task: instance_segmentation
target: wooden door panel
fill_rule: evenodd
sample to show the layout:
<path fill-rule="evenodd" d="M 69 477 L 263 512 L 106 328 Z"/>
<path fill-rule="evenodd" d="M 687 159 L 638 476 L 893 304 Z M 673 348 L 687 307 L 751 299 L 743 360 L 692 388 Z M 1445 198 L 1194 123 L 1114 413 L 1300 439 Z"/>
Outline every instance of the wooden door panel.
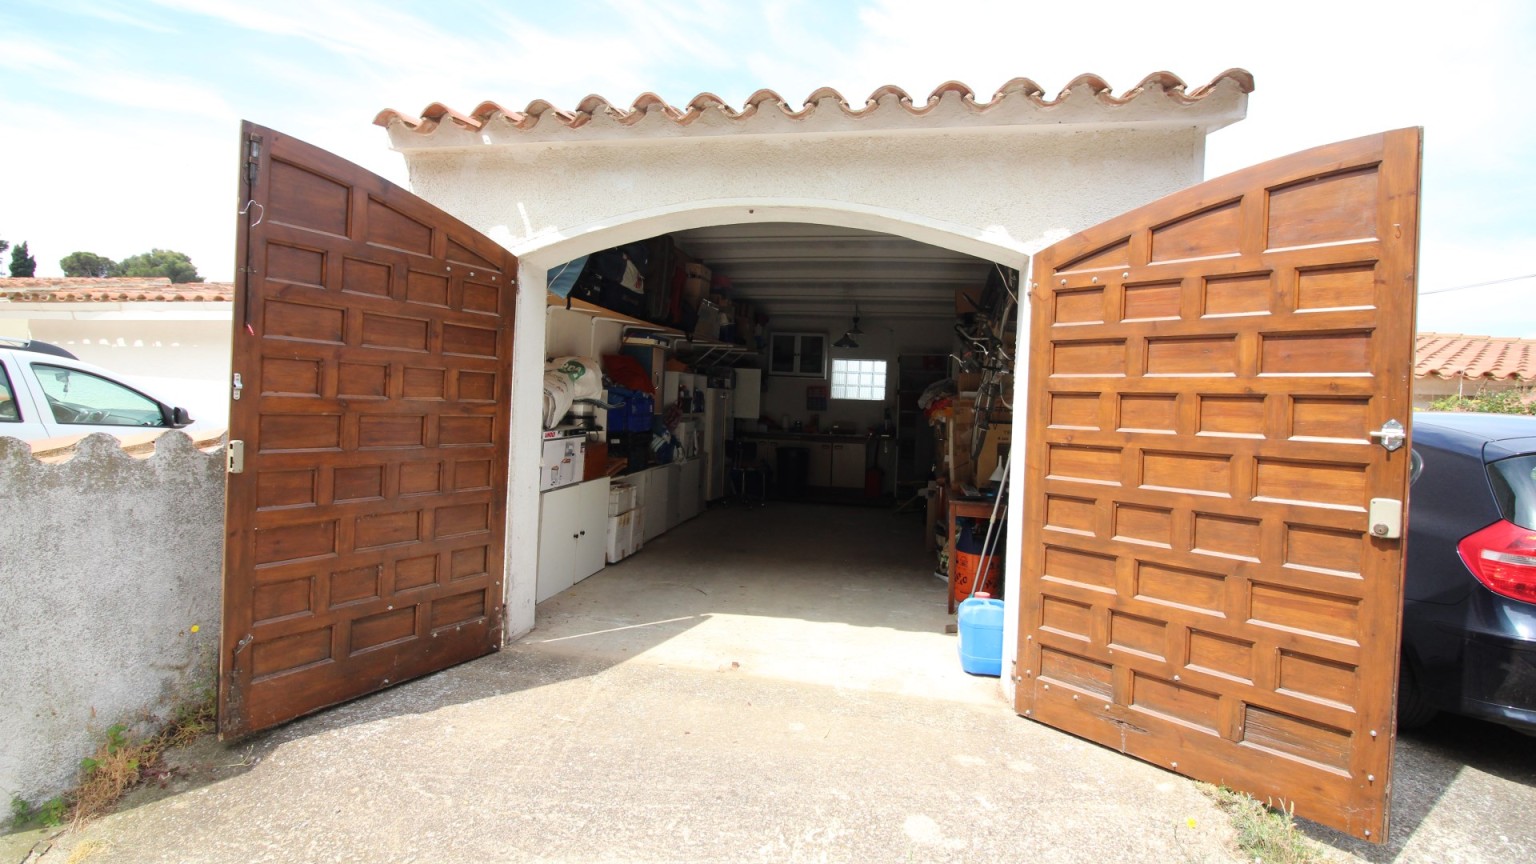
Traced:
<path fill-rule="evenodd" d="M 1370 498 L 1406 500 L 1408 448 L 1389 453 L 1369 436 L 1391 418 L 1409 424 L 1420 135 L 1412 128 L 1318 148 L 1196 186 L 1067 239 L 1038 255 L 1034 262 L 1025 548 L 1022 555 L 1017 708 L 1029 716 L 1182 773 L 1294 805 L 1297 814 L 1379 842 L 1386 834 L 1400 615 L 1401 541 L 1375 538 L 1366 520 Z"/>
<path fill-rule="evenodd" d="M 240 225 L 233 368 L 241 383 L 231 407 L 231 439 L 244 442 L 245 470 L 229 475 L 223 648 L 220 662 L 221 736 L 244 734 L 496 650 L 500 641 L 511 342 L 516 260 L 493 242 L 403 190 L 330 154 L 273 131 L 245 124 L 241 195 L 250 202 Z"/>

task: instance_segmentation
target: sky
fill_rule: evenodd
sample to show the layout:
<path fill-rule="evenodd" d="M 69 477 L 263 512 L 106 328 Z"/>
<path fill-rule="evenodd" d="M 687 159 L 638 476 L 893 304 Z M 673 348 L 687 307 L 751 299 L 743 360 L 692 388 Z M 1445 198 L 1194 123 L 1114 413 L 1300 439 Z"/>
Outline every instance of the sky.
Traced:
<path fill-rule="evenodd" d="M 796 103 L 821 86 L 833 86 L 856 104 L 881 85 L 896 84 L 921 99 L 946 80 L 962 80 L 984 98 L 1012 77 L 1030 77 L 1052 96 L 1081 72 L 1097 73 L 1120 94 L 1154 71 L 1172 71 L 1194 88 L 1237 66 L 1254 74 L 1247 118 L 1207 139 L 1207 178 L 1318 145 L 1405 126 L 1424 127 L 1418 320 L 1420 330 L 1536 338 L 1536 117 L 1529 93 L 1536 74 L 1536 3 L 1523 0 L 1441 2 L 1342 0 L 1043 3 L 1036 0 L 763 0 L 503 0 L 364 2 L 360 0 L 0 0 L 0 239 L 28 242 L 41 276 L 60 275 L 59 260 L 74 250 L 120 259 L 157 247 L 185 251 L 208 280 L 232 280 L 241 119 L 276 128 L 408 186 L 404 163 L 372 120 L 385 107 L 414 116 L 433 101 L 467 112 L 486 99 L 516 110 L 539 98 L 568 109 L 593 92 L 623 106 L 648 91 L 678 105 L 707 90 L 738 107 L 757 89 L 770 88 Z"/>

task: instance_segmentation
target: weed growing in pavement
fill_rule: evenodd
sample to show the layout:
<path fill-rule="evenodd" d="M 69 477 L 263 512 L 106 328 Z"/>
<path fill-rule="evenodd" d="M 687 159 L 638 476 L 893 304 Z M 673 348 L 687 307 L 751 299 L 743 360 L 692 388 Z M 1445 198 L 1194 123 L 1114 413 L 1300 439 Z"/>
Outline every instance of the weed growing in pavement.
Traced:
<path fill-rule="evenodd" d="M 38 826 L 55 827 L 70 821 L 77 824 L 107 811 L 151 770 L 157 767 L 165 750 L 183 746 L 214 729 L 216 692 L 209 686 L 199 690 L 195 698 L 177 705 L 169 722 L 155 734 L 143 740 L 134 740 L 125 724 L 114 724 L 105 730 L 105 739 L 92 755 L 80 760 L 80 781 L 76 787 L 36 807 L 18 796 L 13 796 L 10 804 L 13 831 Z"/>
<path fill-rule="evenodd" d="M 1214 799 L 1219 808 L 1229 815 L 1236 834 L 1236 841 L 1244 859 L 1259 864 L 1321 864 L 1327 860 L 1319 846 L 1300 832 L 1294 822 L 1293 807 L 1272 808 L 1247 795 L 1222 787 L 1200 784 L 1201 790 Z"/>
<path fill-rule="evenodd" d="M 10 803 L 11 821 L 11 830 L 19 831 L 37 827 L 56 827 L 62 824 L 69 806 L 63 797 L 55 797 L 35 807 L 17 795 L 13 795 Z"/>

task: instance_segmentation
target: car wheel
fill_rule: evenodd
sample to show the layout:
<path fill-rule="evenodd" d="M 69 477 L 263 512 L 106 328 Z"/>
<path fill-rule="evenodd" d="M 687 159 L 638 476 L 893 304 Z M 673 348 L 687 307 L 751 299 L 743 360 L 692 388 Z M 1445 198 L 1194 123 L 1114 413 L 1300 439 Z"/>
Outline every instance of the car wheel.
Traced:
<path fill-rule="evenodd" d="M 1437 709 L 1430 704 L 1417 680 L 1417 676 L 1408 658 L 1402 657 L 1400 663 L 1400 675 L 1397 705 L 1397 724 L 1399 729 L 1414 729 L 1425 725 L 1437 715 Z"/>

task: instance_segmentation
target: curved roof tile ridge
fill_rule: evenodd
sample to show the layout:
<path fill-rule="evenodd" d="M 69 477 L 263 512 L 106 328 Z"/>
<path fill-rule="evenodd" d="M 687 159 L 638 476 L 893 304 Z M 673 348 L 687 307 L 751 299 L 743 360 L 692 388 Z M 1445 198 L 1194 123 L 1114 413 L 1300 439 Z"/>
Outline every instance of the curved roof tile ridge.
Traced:
<path fill-rule="evenodd" d="M 746 99 L 739 111 L 712 92 L 701 92 L 680 107 L 649 91 L 641 93 L 627 109 L 617 106 L 599 94 L 589 94 L 571 110 L 563 110 L 542 99 L 532 101 L 524 112 L 509 111 L 494 101 L 483 101 L 468 114 L 456 112 L 439 102 L 431 103 L 416 117 L 394 109 L 379 111 L 373 123 L 386 128 L 398 121 L 411 132 L 432 134 L 445 121 L 474 132 L 496 118 L 519 130 L 530 130 L 548 115 L 569 129 L 577 129 L 601 115 L 622 126 L 634 126 L 656 109 L 678 126 L 687 126 L 713 109 L 728 121 L 743 122 L 759 114 L 768 103 L 789 119 L 806 119 L 830 99 L 846 117 L 862 117 L 875 113 L 883 104 L 899 106 L 911 117 L 920 117 L 932 112 L 950 92 L 959 96 L 962 103 L 977 112 L 985 112 L 1015 97 L 1022 97 L 1041 107 L 1055 107 L 1085 91 L 1105 106 L 1116 107 L 1128 104 L 1148 91 L 1158 91 L 1181 104 L 1194 104 L 1214 92 L 1224 82 L 1231 81 L 1242 94 L 1254 91 L 1253 76 L 1245 70 L 1233 67 L 1191 91 L 1184 80 L 1169 71 L 1155 71 L 1117 97 L 1108 81 L 1096 73 L 1083 73 L 1070 80 L 1053 98 L 1047 98 L 1042 87 L 1031 78 L 1017 77 L 1002 84 L 986 102 L 978 99 L 974 90 L 962 82 L 950 79 L 936 87 L 920 105 L 905 89 L 891 83 L 878 87 L 858 106 L 829 85 L 815 89 L 797 107 L 773 89 L 759 89 Z"/>

